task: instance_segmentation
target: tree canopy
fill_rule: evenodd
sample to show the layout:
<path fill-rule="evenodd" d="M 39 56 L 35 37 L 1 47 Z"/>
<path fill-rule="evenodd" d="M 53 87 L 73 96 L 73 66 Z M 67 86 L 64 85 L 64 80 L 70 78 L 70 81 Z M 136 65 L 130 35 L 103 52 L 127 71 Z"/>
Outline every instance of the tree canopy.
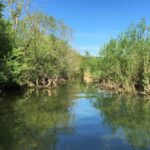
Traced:
<path fill-rule="evenodd" d="M 145 19 L 143 19 L 137 24 L 131 24 L 127 30 L 120 34 L 117 38 L 113 38 L 101 49 L 99 57 L 94 61 L 90 61 L 91 59 L 88 61 L 89 63 L 88 65 L 94 78 L 98 80 L 108 86 L 112 88 L 117 90 L 122 89 L 122 90 L 127 92 L 142 91 L 145 93 L 149 93 L 150 91 L 150 80 L 149 82 L 150 76 L 150 28 L 146 23 Z"/>
<path fill-rule="evenodd" d="M 0 4 L 0 39 L 0 55 L 1 63 L 0 70 L 1 68 L 0 77 L 2 83 L 11 82 L 16 83 L 20 85 L 31 85 L 46 84 L 49 78 L 69 78 L 75 76 L 79 73 L 79 63 L 80 57 L 74 49 L 69 45 L 69 41 L 72 37 L 72 29 L 65 24 L 63 20 L 58 20 L 52 16 L 49 16 L 41 12 L 30 12 L 26 9 L 30 6 L 30 2 L 26 0 L 16 0 L 14 1 L 6 1 Z M 4 5 L 4 3 L 9 11 L 8 15 L 8 19 L 4 18 L 2 14 Z"/>

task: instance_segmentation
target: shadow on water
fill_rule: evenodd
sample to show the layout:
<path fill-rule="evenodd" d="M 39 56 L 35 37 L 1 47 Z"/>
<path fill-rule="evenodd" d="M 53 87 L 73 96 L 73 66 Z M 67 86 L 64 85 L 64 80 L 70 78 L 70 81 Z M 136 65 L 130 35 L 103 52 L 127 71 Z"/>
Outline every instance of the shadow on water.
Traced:
<path fill-rule="evenodd" d="M 72 82 L 63 85 L 59 88 L 48 90 L 41 90 L 43 91 L 29 89 L 29 90 L 22 94 L 13 93 L 0 98 L 0 150 L 84 150 L 82 149 L 91 150 L 116 150 L 121 148 L 123 150 L 141 150 L 150 149 L 150 102 L 144 101 L 140 98 L 125 96 L 114 96 L 110 93 L 99 91 L 95 88 L 86 86 L 80 83 Z"/>

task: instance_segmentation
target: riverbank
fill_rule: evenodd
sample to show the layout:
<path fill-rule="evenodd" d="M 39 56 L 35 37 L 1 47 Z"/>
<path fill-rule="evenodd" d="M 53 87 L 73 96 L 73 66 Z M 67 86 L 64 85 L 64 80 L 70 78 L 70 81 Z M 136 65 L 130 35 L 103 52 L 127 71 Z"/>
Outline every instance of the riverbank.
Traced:
<path fill-rule="evenodd" d="M 46 80 L 41 81 L 39 80 L 38 79 L 35 83 L 29 82 L 26 83 L 28 84 L 22 85 L 22 86 L 16 83 L 1 83 L 0 86 L 0 94 L 4 92 L 9 92 L 18 91 L 28 88 L 32 88 L 41 90 L 46 89 L 55 88 L 67 81 L 69 80 L 66 78 L 50 78 Z"/>
<path fill-rule="evenodd" d="M 92 83 L 98 85 L 96 86 L 103 90 L 106 90 L 114 92 L 116 94 L 124 94 L 139 95 L 148 96 L 150 95 L 149 93 L 144 91 L 142 87 L 136 87 L 135 85 L 121 84 L 122 83 L 118 84 L 114 82 L 108 81 L 106 81 L 108 82 L 105 81 L 97 83 L 94 82 Z"/>
<path fill-rule="evenodd" d="M 105 90 L 110 91 L 116 94 L 125 94 L 138 95 L 142 95 L 149 96 L 150 94 L 148 92 L 144 91 L 144 88 L 142 86 L 138 85 L 133 85 L 120 83 L 116 83 L 112 81 L 108 80 L 104 80 L 96 79 L 93 78 L 91 74 L 90 77 L 90 83 L 89 80 L 86 79 L 89 79 L 84 77 L 83 80 L 86 84 L 91 84 L 95 85 L 99 88 L 103 90 Z"/>

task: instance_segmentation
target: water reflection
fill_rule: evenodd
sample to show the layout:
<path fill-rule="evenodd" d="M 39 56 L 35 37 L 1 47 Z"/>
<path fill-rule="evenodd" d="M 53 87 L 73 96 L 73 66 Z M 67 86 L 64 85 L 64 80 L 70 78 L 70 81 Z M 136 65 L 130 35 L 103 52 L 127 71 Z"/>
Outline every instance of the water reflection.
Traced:
<path fill-rule="evenodd" d="M 103 93 L 98 95 L 100 96 L 97 96 L 95 103 L 94 101 L 94 106 L 98 109 L 99 109 L 104 119 L 104 124 L 112 129 L 114 134 L 121 131 L 122 136 L 125 141 L 126 139 L 128 143 L 135 148 L 139 148 L 146 149 L 150 148 L 150 101 L 144 100 L 144 98 L 140 98 L 129 96 L 120 96 L 104 97 Z"/>
<path fill-rule="evenodd" d="M 69 89 L 65 86 L 59 89 L 54 89 L 47 91 L 40 91 L 28 90 L 23 96 L 17 97 L 13 95 L 9 97 L 4 97 L 2 101 L 0 101 L 0 131 L 1 129 L 0 136 L 0 149 L 9 150 L 26 149 L 24 150 L 31 149 L 56 149 L 57 140 L 57 136 L 59 132 L 72 132 L 72 128 L 69 125 L 69 120 L 70 116 L 69 111 L 69 107 L 73 103 L 68 99 L 71 99 L 71 92 L 66 90 Z"/>
<path fill-rule="evenodd" d="M 38 91 L 31 89 L 24 93 L 14 93 L 1 97 L 0 104 L 0 150 L 85 150 L 115 150 L 119 149 L 126 150 L 139 150 L 150 149 L 150 101 L 145 101 L 141 98 L 125 96 L 115 96 L 111 93 L 103 91 L 98 91 L 96 88 L 89 86 L 88 87 L 83 84 L 72 82 L 55 89 Z"/>

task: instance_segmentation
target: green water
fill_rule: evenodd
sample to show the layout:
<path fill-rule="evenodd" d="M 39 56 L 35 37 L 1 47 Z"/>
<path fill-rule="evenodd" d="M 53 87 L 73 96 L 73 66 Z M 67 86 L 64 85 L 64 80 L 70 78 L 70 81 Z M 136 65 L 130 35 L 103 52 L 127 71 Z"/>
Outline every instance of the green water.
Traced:
<path fill-rule="evenodd" d="M 142 98 L 130 96 L 115 96 L 110 93 L 98 90 L 97 88 L 92 87 L 88 87 L 80 83 L 73 82 L 63 85 L 56 89 L 40 91 L 35 91 L 31 89 L 23 93 L 11 93 L 0 98 L 0 150 L 121 150 L 150 150 L 150 101 L 145 100 Z"/>

